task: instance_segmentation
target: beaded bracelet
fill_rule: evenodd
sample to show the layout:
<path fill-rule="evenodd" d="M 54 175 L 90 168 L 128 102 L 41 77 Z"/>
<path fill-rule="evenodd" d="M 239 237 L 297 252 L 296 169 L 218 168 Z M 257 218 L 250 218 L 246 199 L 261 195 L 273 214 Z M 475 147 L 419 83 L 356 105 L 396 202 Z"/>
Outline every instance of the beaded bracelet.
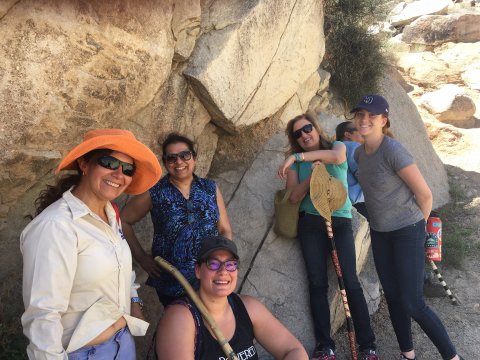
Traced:
<path fill-rule="evenodd" d="M 304 160 L 304 153 L 295 153 L 294 152 L 295 162 L 303 162 Z"/>

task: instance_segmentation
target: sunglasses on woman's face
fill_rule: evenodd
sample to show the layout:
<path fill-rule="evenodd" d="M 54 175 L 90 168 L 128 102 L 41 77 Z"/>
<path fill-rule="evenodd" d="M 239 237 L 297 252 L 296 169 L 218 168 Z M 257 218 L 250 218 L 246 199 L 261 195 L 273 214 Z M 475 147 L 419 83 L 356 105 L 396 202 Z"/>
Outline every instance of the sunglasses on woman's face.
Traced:
<path fill-rule="evenodd" d="M 302 135 L 302 131 L 303 132 L 307 134 L 309 133 L 313 130 L 313 126 L 312 124 L 308 124 L 293 132 L 293 136 L 295 139 L 299 139 Z"/>
<path fill-rule="evenodd" d="M 192 157 L 192 152 L 188 150 L 177 153 L 172 153 L 165 155 L 165 159 L 167 163 L 175 163 L 179 157 L 182 161 L 187 161 L 191 159 Z"/>
<path fill-rule="evenodd" d="M 238 261 L 236 260 L 228 260 L 224 262 L 214 259 L 207 259 L 206 262 L 207 268 L 212 271 L 219 271 L 223 265 L 228 272 L 233 272 L 237 270 L 238 268 Z"/>
<path fill-rule="evenodd" d="M 135 171 L 135 165 L 130 163 L 124 162 L 112 156 L 108 155 L 105 155 L 97 159 L 97 164 L 104 168 L 111 170 L 117 170 L 121 165 L 122 169 L 122 173 L 127 176 L 131 177 L 134 175 Z"/>

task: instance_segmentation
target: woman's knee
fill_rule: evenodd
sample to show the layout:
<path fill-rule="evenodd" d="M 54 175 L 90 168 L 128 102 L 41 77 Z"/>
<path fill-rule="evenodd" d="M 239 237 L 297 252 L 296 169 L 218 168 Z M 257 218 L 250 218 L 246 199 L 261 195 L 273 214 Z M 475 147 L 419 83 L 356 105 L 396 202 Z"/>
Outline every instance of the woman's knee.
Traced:
<path fill-rule="evenodd" d="M 416 320 L 422 317 L 428 309 L 428 307 L 424 301 L 422 300 L 424 299 L 417 299 L 419 300 L 412 301 L 408 301 L 404 302 L 404 307 L 408 313 L 410 317 L 411 317 Z"/>
<path fill-rule="evenodd" d="M 313 274 L 313 276 L 308 275 L 309 286 L 310 288 L 327 291 L 329 286 L 328 280 L 328 276 L 323 276 L 320 274 Z"/>
<path fill-rule="evenodd" d="M 359 281 L 357 276 L 354 276 L 350 277 L 345 277 L 344 279 L 344 283 L 346 291 L 349 292 L 363 291 L 362 287 Z"/>

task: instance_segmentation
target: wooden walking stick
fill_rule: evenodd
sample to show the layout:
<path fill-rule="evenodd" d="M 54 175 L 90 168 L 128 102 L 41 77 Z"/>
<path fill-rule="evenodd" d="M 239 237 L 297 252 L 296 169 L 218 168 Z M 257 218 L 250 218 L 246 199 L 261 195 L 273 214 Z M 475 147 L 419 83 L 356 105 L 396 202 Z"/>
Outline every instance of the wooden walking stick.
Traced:
<path fill-rule="evenodd" d="M 452 305 L 459 305 L 461 304 L 457 297 L 452 292 L 447 285 L 433 260 L 429 260 L 429 262 L 438 279 L 443 287 L 448 297 L 450 298 Z"/>
<path fill-rule="evenodd" d="M 215 321 L 210 315 L 207 309 L 197 294 L 192 287 L 178 269 L 161 257 L 157 256 L 154 259 L 161 267 L 168 271 L 171 275 L 175 277 L 183 287 L 190 298 L 195 304 L 210 327 L 228 360 L 238 360 L 237 356 L 228 342 L 219 328 Z"/>
<path fill-rule="evenodd" d="M 346 198 L 346 190 L 342 183 L 328 173 L 323 163 L 319 163 L 313 168 L 310 185 L 310 196 L 313 204 L 319 213 L 325 220 L 329 240 L 332 248 L 331 255 L 332 260 L 336 273 L 346 318 L 347 330 L 352 360 L 357 360 L 358 358 L 356 347 L 356 342 L 352 316 L 350 311 L 342 273 L 334 240 L 331 219 L 331 213 L 344 205 Z"/>
<path fill-rule="evenodd" d="M 333 236 L 333 232 L 331 222 L 325 219 L 327 230 L 328 236 L 332 247 L 331 256 L 337 277 L 340 291 L 344 308 L 346 318 L 347 330 L 352 358 L 352 360 L 357 360 L 356 342 L 355 333 L 353 325 L 353 320 L 350 311 L 346 292 L 344 284 L 343 277 L 337 253 Z"/>

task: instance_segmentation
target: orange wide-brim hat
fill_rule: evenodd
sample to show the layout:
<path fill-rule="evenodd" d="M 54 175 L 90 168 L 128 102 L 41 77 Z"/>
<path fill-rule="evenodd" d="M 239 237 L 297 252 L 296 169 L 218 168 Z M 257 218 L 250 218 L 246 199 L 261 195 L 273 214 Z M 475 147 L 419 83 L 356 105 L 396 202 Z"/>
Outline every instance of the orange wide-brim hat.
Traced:
<path fill-rule="evenodd" d="M 134 161 L 136 169 L 129 186 L 126 188 L 125 193 L 135 195 L 143 193 L 157 183 L 161 176 L 162 172 L 160 164 L 154 153 L 145 145 L 136 139 L 133 133 L 127 130 L 117 129 L 96 129 L 88 132 L 84 135 L 84 141 L 71 150 L 63 159 L 58 166 L 55 172 L 57 173 L 63 170 L 74 170 L 78 169 L 76 162 L 78 158 L 93 150 L 100 149 L 108 149 L 120 152 L 131 157 Z"/>

